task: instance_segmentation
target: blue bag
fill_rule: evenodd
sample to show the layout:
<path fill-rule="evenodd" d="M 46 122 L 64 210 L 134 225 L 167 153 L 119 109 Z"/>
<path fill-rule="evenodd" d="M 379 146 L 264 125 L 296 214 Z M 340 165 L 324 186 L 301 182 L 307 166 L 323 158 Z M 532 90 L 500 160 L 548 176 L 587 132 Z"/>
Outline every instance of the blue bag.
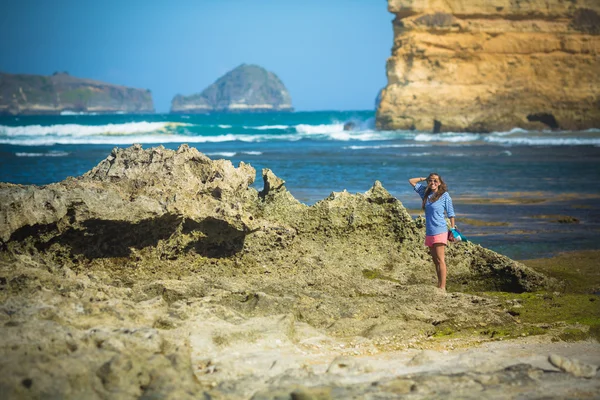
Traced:
<path fill-rule="evenodd" d="M 449 240 L 458 242 L 459 241 L 463 241 L 468 242 L 468 239 L 458 231 L 457 227 L 453 228 L 448 232 L 449 236 Z M 452 237 L 452 238 L 450 237 L 451 235 Z"/>

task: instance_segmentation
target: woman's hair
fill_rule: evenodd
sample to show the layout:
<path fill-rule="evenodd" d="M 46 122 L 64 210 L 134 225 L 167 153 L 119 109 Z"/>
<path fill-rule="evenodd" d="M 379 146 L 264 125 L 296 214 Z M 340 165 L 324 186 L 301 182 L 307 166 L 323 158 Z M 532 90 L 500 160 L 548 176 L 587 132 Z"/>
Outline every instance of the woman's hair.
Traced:
<path fill-rule="evenodd" d="M 443 194 L 447 192 L 447 186 L 439 174 L 433 172 L 426 178 L 428 182 L 432 177 L 436 177 L 438 179 L 439 183 L 438 189 L 431 199 L 431 203 L 437 201 Z M 426 189 L 422 204 L 422 209 L 424 209 L 428 198 L 432 191 L 428 184 Z"/>

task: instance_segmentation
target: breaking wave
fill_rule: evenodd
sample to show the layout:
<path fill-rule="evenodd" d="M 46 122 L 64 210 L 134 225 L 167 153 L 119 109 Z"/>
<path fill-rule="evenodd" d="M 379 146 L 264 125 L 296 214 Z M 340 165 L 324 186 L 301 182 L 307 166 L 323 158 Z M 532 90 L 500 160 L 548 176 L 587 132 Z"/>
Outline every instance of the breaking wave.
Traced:
<path fill-rule="evenodd" d="M 362 121 L 352 121 L 352 129 L 344 130 L 345 123 L 336 121 L 328 124 L 258 124 L 254 126 L 227 123 L 223 124 L 196 124 L 184 122 L 152 122 L 148 121 L 117 123 L 98 125 L 75 124 L 29 125 L 14 126 L 0 125 L 0 144 L 20 145 L 27 146 L 64 144 L 108 144 L 117 145 L 171 143 L 213 143 L 238 141 L 243 142 L 267 142 L 271 141 L 292 142 L 303 140 L 353 142 L 388 142 L 362 146 L 358 145 L 347 146 L 351 150 L 391 148 L 396 147 L 417 147 L 437 145 L 466 146 L 478 145 L 521 146 L 578 146 L 585 145 L 600 146 L 600 129 L 593 129 L 577 132 L 534 132 L 516 129 L 505 132 L 482 133 L 450 132 L 437 134 L 411 131 L 379 131 L 374 129 L 374 120 L 372 118 Z"/>
<path fill-rule="evenodd" d="M 234 157 L 239 154 L 244 155 L 262 155 L 263 153 L 259 151 L 248 151 L 232 152 L 223 151 L 219 152 L 206 152 L 205 154 L 208 156 L 220 156 L 229 158 Z"/>
<path fill-rule="evenodd" d="M 600 138 L 570 138 L 562 137 L 558 138 L 546 137 L 498 137 L 490 136 L 485 139 L 486 142 L 510 145 L 541 146 L 576 146 L 587 145 L 600 146 Z"/>
<path fill-rule="evenodd" d="M 42 153 L 38 152 L 17 152 L 14 154 L 18 157 L 64 157 L 69 155 L 70 153 L 69 152 L 61 151 L 50 151 Z"/>
<path fill-rule="evenodd" d="M 9 126 L 0 126 L 0 137 L 6 136 L 11 137 L 23 136 L 36 137 L 52 135 L 61 136 L 78 136 L 76 137 L 107 135 L 127 135 L 143 133 L 166 133 L 181 126 L 190 126 L 191 124 L 172 122 L 134 122 L 130 123 L 118 124 L 94 125 L 64 124 L 44 126 L 38 125 L 17 126 L 15 127 Z"/>

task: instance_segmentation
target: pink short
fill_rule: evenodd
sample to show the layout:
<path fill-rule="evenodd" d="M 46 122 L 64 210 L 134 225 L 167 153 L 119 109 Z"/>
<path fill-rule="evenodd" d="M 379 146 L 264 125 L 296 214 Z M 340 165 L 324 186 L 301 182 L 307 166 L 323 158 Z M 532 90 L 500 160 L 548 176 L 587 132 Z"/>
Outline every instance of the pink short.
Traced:
<path fill-rule="evenodd" d="M 446 245 L 448 240 L 448 234 L 446 231 L 445 233 L 437 234 L 439 235 L 426 236 L 425 241 L 425 246 L 430 247 L 437 243 L 440 243 Z"/>

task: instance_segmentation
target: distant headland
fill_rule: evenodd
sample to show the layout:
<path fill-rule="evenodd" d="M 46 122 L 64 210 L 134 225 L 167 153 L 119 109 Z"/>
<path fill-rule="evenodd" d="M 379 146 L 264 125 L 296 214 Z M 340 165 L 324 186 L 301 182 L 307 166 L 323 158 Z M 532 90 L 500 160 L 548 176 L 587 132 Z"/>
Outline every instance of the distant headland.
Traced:
<path fill-rule="evenodd" d="M 74 77 L 65 72 L 57 72 L 50 76 L 0 73 L 0 115 L 48 115 L 75 112 L 107 114 L 116 113 L 154 113 L 153 99 L 150 90 L 133 88 L 106 83 L 94 80 Z"/>
<path fill-rule="evenodd" d="M 293 111 L 291 99 L 288 91 L 282 82 L 274 73 L 256 65 L 243 64 L 230 71 L 200 93 L 188 96 L 178 95 L 172 99 L 171 113 L 195 114 L 199 113 L 218 112 L 234 113 L 243 112 L 254 112 Z"/>
<path fill-rule="evenodd" d="M 22 74 L 0 73 L 0 115 L 53 115 L 73 113 L 96 113 L 100 114 L 133 113 L 155 113 L 152 95 L 149 89 L 137 89 L 89 79 L 73 77 L 66 72 L 56 72 L 50 76 Z M 178 94 L 172 99 L 171 113 L 182 114 L 197 114 L 215 112 L 234 113 L 259 112 L 293 112 L 290 94 L 280 79 L 274 73 L 256 65 L 242 64 L 224 75 L 200 93 L 185 96 Z"/>

